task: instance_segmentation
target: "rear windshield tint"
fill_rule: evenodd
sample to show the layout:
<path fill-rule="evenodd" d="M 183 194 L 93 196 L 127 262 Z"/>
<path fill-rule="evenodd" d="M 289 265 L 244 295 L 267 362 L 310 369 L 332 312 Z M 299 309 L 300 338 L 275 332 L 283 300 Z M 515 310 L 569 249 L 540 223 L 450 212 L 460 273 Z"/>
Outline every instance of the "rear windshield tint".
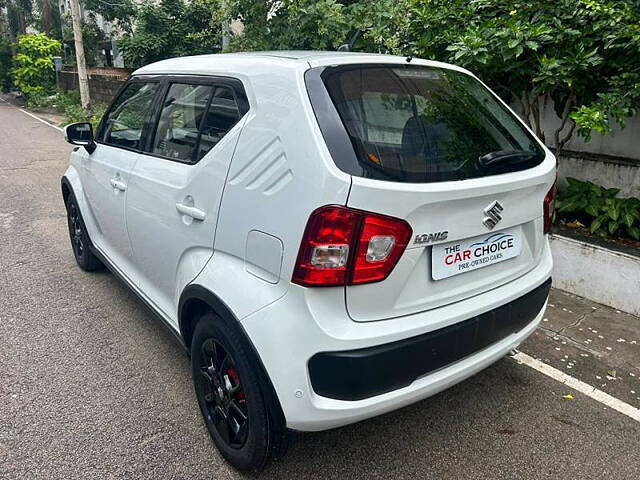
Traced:
<path fill-rule="evenodd" d="M 529 168 L 540 163 L 544 154 L 536 141 L 501 103 L 479 82 L 467 74 L 445 69 L 400 65 L 329 67 L 322 74 L 322 79 L 354 148 L 358 165 L 347 173 L 355 175 L 399 182 L 427 182 L 468 179 Z"/>

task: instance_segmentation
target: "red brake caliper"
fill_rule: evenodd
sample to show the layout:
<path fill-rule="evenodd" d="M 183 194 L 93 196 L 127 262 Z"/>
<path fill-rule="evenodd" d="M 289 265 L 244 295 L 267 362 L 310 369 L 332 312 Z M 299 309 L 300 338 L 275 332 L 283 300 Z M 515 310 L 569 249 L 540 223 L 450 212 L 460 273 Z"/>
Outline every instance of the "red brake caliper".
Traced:
<path fill-rule="evenodd" d="M 235 385 L 239 385 L 240 384 L 238 375 L 233 366 L 228 369 L 228 374 L 230 375 L 233 380 Z M 245 395 L 243 390 L 240 390 L 237 394 L 238 401 L 239 400 L 245 401 Z"/>

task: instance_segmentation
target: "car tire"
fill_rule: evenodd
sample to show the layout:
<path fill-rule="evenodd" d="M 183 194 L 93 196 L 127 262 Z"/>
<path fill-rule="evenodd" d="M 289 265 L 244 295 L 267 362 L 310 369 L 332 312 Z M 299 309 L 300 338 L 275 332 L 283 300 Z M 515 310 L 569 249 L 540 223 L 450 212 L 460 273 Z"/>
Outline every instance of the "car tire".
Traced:
<path fill-rule="evenodd" d="M 254 357 L 244 337 L 234 328 L 230 328 L 217 316 L 207 312 L 198 322 L 195 329 L 191 346 L 191 364 L 195 391 L 204 420 L 214 443 L 225 460 L 238 470 L 257 472 L 263 470 L 270 460 L 283 455 L 286 450 L 287 440 L 286 429 L 282 420 L 278 421 L 272 413 L 273 407 L 261 381 L 261 370 L 251 361 Z"/>
<path fill-rule="evenodd" d="M 78 204 L 73 194 L 69 194 L 66 204 L 68 227 L 71 244 L 75 259 L 78 265 L 81 269 L 89 272 L 103 269 L 103 265 L 99 259 L 95 256 L 90 247 L 92 245 L 83 220 L 81 214 Z"/>

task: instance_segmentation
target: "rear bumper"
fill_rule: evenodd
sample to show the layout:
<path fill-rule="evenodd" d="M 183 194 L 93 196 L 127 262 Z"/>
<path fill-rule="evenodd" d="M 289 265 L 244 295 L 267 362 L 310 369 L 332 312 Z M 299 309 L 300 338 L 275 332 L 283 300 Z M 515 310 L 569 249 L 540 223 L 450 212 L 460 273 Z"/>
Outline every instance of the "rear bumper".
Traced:
<path fill-rule="evenodd" d="M 341 352 L 364 351 L 413 339 L 478 318 L 489 312 L 501 311 L 501 307 L 514 302 L 546 283 L 551 276 L 552 262 L 550 249 L 546 240 L 539 263 L 525 275 L 504 285 L 462 301 L 417 314 L 377 322 L 354 322 L 347 315 L 344 300 L 344 291 L 339 289 L 312 289 L 291 285 L 286 295 L 262 309 L 240 320 L 261 359 L 278 397 L 289 428 L 304 431 L 320 431 L 356 422 L 400 408 L 433 395 L 473 375 L 503 357 L 535 331 L 544 313 L 544 297 L 537 313 L 534 308 L 527 309 L 529 315 L 519 329 L 515 327 L 501 338 L 491 342 L 456 360 L 447 359 L 447 363 L 437 369 L 419 368 L 424 373 L 407 375 L 415 379 L 406 384 L 406 377 L 399 383 L 404 385 L 382 393 L 353 400 L 344 400 L 321 395 L 315 390 L 309 370 L 310 359 L 323 352 Z M 365 377 L 371 377 L 366 365 L 358 372 Z M 339 369 L 330 368 L 329 375 L 340 375 Z M 401 369 L 396 369 L 393 374 L 403 376 Z M 418 358 L 414 363 L 419 364 L 423 359 Z"/>
<path fill-rule="evenodd" d="M 335 352 L 324 352 L 313 355 L 308 364 L 311 384 L 315 393 L 324 397 L 348 401 L 361 400 L 408 386 L 420 377 L 471 355 L 520 331 L 532 322 L 540 312 L 546 302 L 551 285 L 550 278 L 541 285 L 522 296 L 497 308 L 452 325 L 411 338 L 368 348 Z"/>

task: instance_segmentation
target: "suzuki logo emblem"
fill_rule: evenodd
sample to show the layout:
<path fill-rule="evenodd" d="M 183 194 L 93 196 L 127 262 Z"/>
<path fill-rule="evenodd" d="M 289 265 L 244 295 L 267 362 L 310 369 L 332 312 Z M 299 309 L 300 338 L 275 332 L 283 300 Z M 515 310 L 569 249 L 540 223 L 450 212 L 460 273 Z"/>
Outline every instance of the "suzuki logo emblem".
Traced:
<path fill-rule="evenodd" d="M 494 202 L 484 209 L 483 212 L 485 216 L 482 222 L 488 229 L 492 229 L 501 221 L 502 217 L 499 213 L 503 212 L 504 208 L 498 201 L 494 201 Z"/>

